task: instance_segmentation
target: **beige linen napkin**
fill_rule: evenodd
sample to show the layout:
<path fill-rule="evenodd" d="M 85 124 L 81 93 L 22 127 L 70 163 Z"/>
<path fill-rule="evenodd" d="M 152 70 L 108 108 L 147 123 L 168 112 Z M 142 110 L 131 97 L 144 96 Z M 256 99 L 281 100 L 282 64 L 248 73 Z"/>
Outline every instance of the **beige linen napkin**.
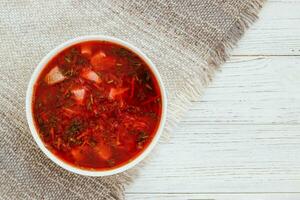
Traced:
<path fill-rule="evenodd" d="M 167 89 L 169 105 L 166 133 L 174 128 L 190 105 L 192 99 L 198 99 L 203 89 L 210 81 L 215 70 L 226 59 L 228 50 L 236 43 L 250 23 L 254 21 L 259 10 L 264 0 L 114 0 L 53 0 L 49 1 L 27 0 L 0 0 L 0 7 L 0 152 L 0 199 L 124 199 L 124 184 L 130 181 L 133 172 L 107 177 L 86 177 L 70 173 L 53 164 L 37 147 L 28 129 L 25 116 L 25 91 L 32 72 L 43 56 L 60 43 L 77 36 L 96 34 L 115 36 L 135 45 L 151 58 L 158 68 Z"/>

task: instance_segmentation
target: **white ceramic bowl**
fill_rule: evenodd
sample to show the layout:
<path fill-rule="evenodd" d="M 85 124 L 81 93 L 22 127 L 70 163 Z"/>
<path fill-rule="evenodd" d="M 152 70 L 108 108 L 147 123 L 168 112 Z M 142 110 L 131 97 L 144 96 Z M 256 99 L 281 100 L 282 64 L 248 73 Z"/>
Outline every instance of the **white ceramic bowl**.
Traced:
<path fill-rule="evenodd" d="M 67 170 L 78 174 L 90 176 L 104 176 L 111 175 L 122 172 L 131 168 L 134 166 L 146 157 L 157 143 L 162 132 L 166 120 L 167 102 L 165 88 L 162 81 L 157 69 L 150 59 L 137 48 L 130 44 L 119 39 L 107 36 L 97 35 L 93 35 L 91 36 L 84 36 L 73 39 L 66 42 L 60 45 L 51 51 L 43 58 L 34 71 L 32 75 L 27 89 L 26 98 L 26 115 L 29 127 L 32 135 L 35 141 L 39 147 L 46 155 L 49 158 L 55 163 Z M 150 144 L 146 148 L 143 152 L 132 160 L 125 164 L 113 169 L 109 170 L 97 171 L 87 170 L 75 167 L 67 163 L 60 159 L 56 156 L 50 151 L 46 148 L 37 131 L 34 124 L 32 109 L 32 101 L 33 91 L 34 85 L 40 74 L 49 61 L 60 52 L 65 49 L 75 44 L 80 43 L 87 41 L 107 41 L 122 45 L 126 47 L 134 52 L 140 56 L 148 65 L 151 69 L 158 82 L 161 91 L 162 99 L 162 111 L 160 123 L 156 133 Z"/>

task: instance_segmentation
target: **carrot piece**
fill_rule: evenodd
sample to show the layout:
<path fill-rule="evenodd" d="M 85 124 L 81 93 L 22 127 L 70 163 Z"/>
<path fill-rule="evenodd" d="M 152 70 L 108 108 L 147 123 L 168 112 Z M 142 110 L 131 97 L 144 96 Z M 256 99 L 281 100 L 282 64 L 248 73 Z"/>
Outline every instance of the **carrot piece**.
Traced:
<path fill-rule="evenodd" d="M 70 118 L 75 115 L 78 114 L 79 114 L 79 112 L 69 108 L 63 107 L 62 110 L 63 112 L 64 110 L 63 114 L 68 117 Z"/>
<path fill-rule="evenodd" d="M 109 99 L 115 99 L 116 97 L 117 96 L 122 94 L 128 90 L 130 88 L 111 88 L 109 94 Z"/>
<path fill-rule="evenodd" d="M 160 97 L 156 96 L 154 97 L 152 97 L 145 101 L 141 103 L 141 105 L 145 105 L 151 103 L 155 101 Z"/>
<path fill-rule="evenodd" d="M 120 134 L 121 133 L 117 132 L 116 143 L 116 145 L 120 145 L 121 144 L 120 139 Z"/>
<path fill-rule="evenodd" d="M 59 138 L 57 140 L 57 148 L 60 149 L 62 144 L 62 140 L 63 139 Z"/>
<path fill-rule="evenodd" d="M 90 57 L 92 54 L 92 49 L 90 45 L 83 45 L 81 48 L 81 54 L 86 55 L 84 56 Z"/>
<path fill-rule="evenodd" d="M 102 142 L 103 143 L 101 143 L 95 147 L 95 150 L 96 152 L 102 159 L 107 160 L 111 157 L 112 154 L 111 149 L 109 146 Z"/>
<path fill-rule="evenodd" d="M 54 137 L 55 137 L 54 133 L 54 129 L 53 126 L 50 130 L 51 137 L 52 141 L 54 141 Z"/>
<path fill-rule="evenodd" d="M 113 67 L 115 67 L 116 63 L 116 58 L 115 58 L 111 56 L 107 56 L 103 51 L 99 51 L 99 52 L 92 56 L 90 61 L 92 65 L 94 70 L 98 71 L 99 70 L 105 70 L 109 69 Z"/>
<path fill-rule="evenodd" d="M 76 161 L 80 161 L 84 159 L 84 156 L 82 152 L 82 148 L 78 147 L 79 148 L 72 148 L 70 152 L 73 157 Z"/>
<path fill-rule="evenodd" d="M 75 138 L 77 139 L 81 139 L 89 134 L 89 132 L 87 131 L 86 131 L 79 133 L 79 135 Z M 83 144 L 82 145 L 83 147 Z"/>
<path fill-rule="evenodd" d="M 46 113 L 45 112 L 41 112 L 41 114 L 40 114 L 43 121 L 47 121 L 48 119 L 48 117 Z"/>
<path fill-rule="evenodd" d="M 106 54 L 102 51 L 100 51 L 98 52 L 92 56 L 91 60 L 91 64 L 94 66 L 98 66 L 102 64 L 103 58 L 107 57 L 106 56 Z"/>
<path fill-rule="evenodd" d="M 133 98 L 134 94 L 135 78 L 133 77 L 131 81 L 131 91 L 130 98 Z"/>

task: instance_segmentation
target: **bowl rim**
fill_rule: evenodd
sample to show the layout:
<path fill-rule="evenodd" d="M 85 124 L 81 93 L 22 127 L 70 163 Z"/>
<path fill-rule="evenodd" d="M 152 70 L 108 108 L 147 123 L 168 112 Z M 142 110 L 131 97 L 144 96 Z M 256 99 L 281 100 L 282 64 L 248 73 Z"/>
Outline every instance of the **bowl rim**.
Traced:
<path fill-rule="evenodd" d="M 89 176 L 106 176 L 115 174 L 123 172 L 133 167 L 144 159 L 151 151 L 157 143 L 161 135 L 166 121 L 167 107 L 167 100 L 166 91 L 160 75 L 156 67 L 152 61 L 140 50 L 136 47 L 129 43 L 117 38 L 109 36 L 101 35 L 87 35 L 74 38 L 63 43 L 59 45 L 50 51 L 40 62 L 34 70 L 32 74 L 29 82 L 27 87 L 26 96 L 26 116 L 28 125 L 31 133 L 35 141 L 44 154 L 55 163 L 61 167 L 71 172 L 82 175 Z M 89 41 L 106 41 L 118 44 L 125 47 L 129 49 L 138 55 L 147 63 L 154 75 L 158 82 L 159 87 L 161 92 L 162 100 L 162 108 L 161 119 L 155 135 L 149 145 L 137 156 L 129 162 L 118 167 L 101 171 L 78 168 L 67 163 L 55 156 L 51 151 L 47 149 L 40 137 L 38 133 L 34 124 L 32 109 L 32 104 L 34 85 L 40 74 L 49 61 L 60 52 L 65 49 L 75 44 L 76 44 Z"/>

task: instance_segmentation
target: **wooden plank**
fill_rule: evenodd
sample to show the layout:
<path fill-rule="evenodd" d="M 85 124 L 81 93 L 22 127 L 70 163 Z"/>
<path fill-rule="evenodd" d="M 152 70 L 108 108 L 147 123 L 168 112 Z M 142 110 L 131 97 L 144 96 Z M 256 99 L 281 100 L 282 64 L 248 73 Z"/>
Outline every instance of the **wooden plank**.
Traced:
<path fill-rule="evenodd" d="M 284 200 L 299 200 L 300 198 L 300 194 L 128 194 L 125 199 L 132 200 L 155 200 L 153 199 L 160 200 Z"/>
<path fill-rule="evenodd" d="M 300 125 L 233 125 L 219 125 L 215 124 L 207 125 L 181 123 L 178 130 L 172 135 L 172 139 L 166 144 L 161 144 L 156 147 L 156 152 L 152 153 L 150 162 L 140 171 L 140 175 L 128 189 L 127 192 L 134 193 L 225 193 L 232 192 L 236 193 L 243 192 L 299 192 L 300 184 Z"/>
<path fill-rule="evenodd" d="M 299 71 L 300 57 L 235 57 L 223 67 L 222 73 L 218 73 L 213 84 L 207 90 L 201 101 L 195 102 L 176 132 L 172 136 L 168 144 L 160 145 L 159 150 L 141 172 L 141 175 L 128 190 L 130 192 L 163 193 L 236 192 L 299 192 L 300 184 L 300 136 L 300 114 L 300 91 L 300 75 Z"/>
<path fill-rule="evenodd" d="M 300 11 L 300 1 L 288 1 L 283 0 L 279 1 L 271 1 L 266 3 L 260 14 L 260 18 L 246 33 L 244 38 L 239 42 L 239 46 L 233 51 L 233 55 L 300 55 L 300 45 L 299 47 L 300 39 Z"/>
<path fill-rule="evenodd" d="M 183 120 L 188 123 L 203 124 L 211 123 L 252 124 L 300 124 L 300 57 L 235 57 L 222 67 L 222 72 L 217 74 L 213 82 L 206 91 L 200 101 L 195 102 L 191 109 Z"/>

